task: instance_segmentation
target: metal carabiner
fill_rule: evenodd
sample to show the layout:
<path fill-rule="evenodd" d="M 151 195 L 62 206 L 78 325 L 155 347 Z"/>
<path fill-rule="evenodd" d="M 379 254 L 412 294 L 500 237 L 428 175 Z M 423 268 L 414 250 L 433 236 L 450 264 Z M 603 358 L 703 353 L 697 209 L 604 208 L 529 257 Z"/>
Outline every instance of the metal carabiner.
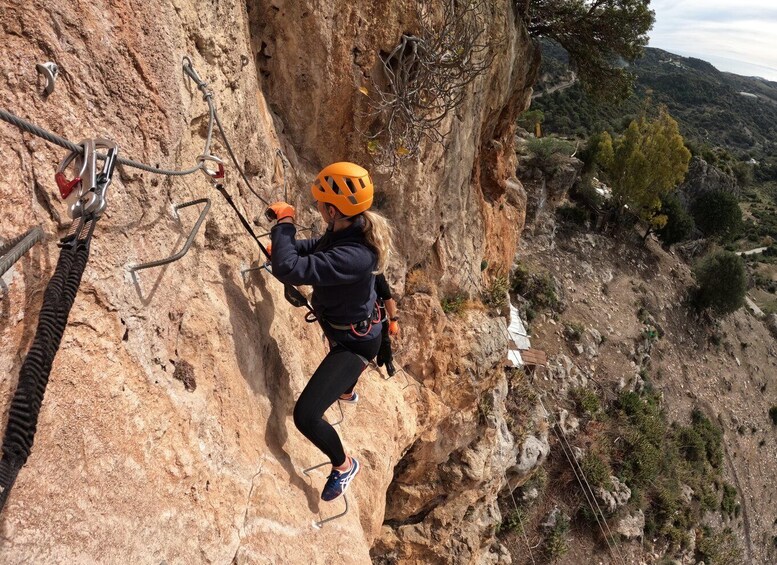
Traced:
<path fill-rule="evenodd" d="M 68 206 L 69 216 L 74 219 L 89 214 L 100 217 L 106 206 L 105 196 L 116 162 L 118 148 L 114 142 L 100 138 L 96 139 L 85 139 L 78 144 L 82 152 L 73 151 L 66 156 L 59 166 L 55 175 L 55 179 L 62 197 Z M 98 149 L 107 150 L 107 155 L 103 157 L 105 162 L 99 172 L 97 167 L 98 155 Z M 75 160 L 77 175 L 72 179 L 67 179 L 66 170 Z"/>
<path fill-rule="evenodd" d="M 118 147 L 116 143 L 109 140 L 101 139 L 94 140 L 95 145 L 95 149 L 100 148 L 107 149 L 107 153 L 101 170 L 96 179 L 95 185 L 91 192 L 90 201 L 84 205 L 84 211 L 92 214 L 96 217 L 101 216 L 107 205 L 107 198 L 106 200 L 107 189 L 111 182 L 113 173 L 118 159 Z"/>
<path fill-rule="evenodd" d="M 86 139 L 81 141 L 78 145 L 82 151 L 71 151 L 63 160 L 60 164 L 55 174 L 55 179 L 61 195 L 62 199 L 66 201 L 68 205 L 72 205 L 80 199 L 84 191 L 84 182 L 89 185 L 90 190 L 94 184 L 96 177 L 94 152 L 95 150 L 94 141 L 90 139 Z M 75 159 L 77 173 L 71 180 L 66 177 L 65 172 L 68 167 Z M 80 185 L 79 190 L 71 197 L 75 188 Z"/>
<path fill-rule="evenodd" d="M 211 180 L 215 184 L 223 179 L 225 175 L 223 160 L 213 155 L 206 155 L 205 154 L 198 156 L 197 161 L 200 168 Z M 217 169 L 210 169 L 205 163 L 209 161 L 214 163 L 217 165 Z"/>

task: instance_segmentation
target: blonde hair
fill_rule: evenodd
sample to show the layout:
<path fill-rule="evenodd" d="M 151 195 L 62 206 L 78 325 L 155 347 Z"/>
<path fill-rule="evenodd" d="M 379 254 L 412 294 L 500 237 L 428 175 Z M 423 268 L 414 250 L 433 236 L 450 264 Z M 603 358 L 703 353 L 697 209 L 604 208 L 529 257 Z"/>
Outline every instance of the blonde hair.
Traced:
<path fill-rule="evenodd" d="M 384 272 L 388 263 L 390 257 L 394 250 L 394 230 L 387 218 L 376 212 L 372 211 L 366 211 L 362 213 L 365 220 L 364 231 L 365 236 L 368 243 L 376 252 L 378 257 L 376 270 L 372 274 L 380 274 Z"/>

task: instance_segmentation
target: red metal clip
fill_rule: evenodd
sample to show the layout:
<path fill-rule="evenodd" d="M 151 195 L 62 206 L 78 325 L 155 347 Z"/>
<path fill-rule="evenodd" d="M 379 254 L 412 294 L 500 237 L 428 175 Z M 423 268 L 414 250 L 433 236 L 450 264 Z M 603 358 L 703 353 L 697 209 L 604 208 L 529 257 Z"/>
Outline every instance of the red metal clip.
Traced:
<path fill-rule="evenodd" d="M 79 175 L 72 180 L 68 180 L 63 172 L 56 172 L 55 179 L 60 192 L 61 198 L 66 199 L 77 185 L 82 182 L 82 178 Z"/>

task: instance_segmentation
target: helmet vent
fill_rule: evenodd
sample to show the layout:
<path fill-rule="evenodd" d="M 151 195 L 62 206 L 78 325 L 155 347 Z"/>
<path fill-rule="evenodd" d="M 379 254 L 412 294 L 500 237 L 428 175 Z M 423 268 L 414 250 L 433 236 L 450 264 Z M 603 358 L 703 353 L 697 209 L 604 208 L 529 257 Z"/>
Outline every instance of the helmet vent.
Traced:
<path fill-rule="evenodd" d="M 325 181 L 329 186 L 334 193 L 339 194 L 341 193 L 340 188 L 335 181 L 333 177 L 329 176 L 327 176 L 326 178 L 325 176 Z"/>

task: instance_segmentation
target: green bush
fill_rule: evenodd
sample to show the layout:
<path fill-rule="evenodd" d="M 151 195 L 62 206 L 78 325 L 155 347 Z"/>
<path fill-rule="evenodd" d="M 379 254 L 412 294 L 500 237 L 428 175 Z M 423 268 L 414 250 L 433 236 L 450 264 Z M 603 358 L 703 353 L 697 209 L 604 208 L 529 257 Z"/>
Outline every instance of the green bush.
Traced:
<path fill-rule="evenodd" d="M 740 257 L 730 252 L 722 251 L 716 251 L 703 258 L 694 268 L 697 287 L 693 291 L 693 301 L 698 309 L 710 309 L 718 315 L 724 315 L 735 311 L 743 305 L 747 286 L 746 275 L 743 261 Z"/>
<path fill-rule="evenodd" d="M 564 334 L 568 339 L 574 342 L 579 342 L 581 339 L 584 332 L 584 327 L 582 324 L 575 322 L 571 322 L 565 325 Z"/>
<path fill-rule="evenodd" d="M 580 226 L 584 226 L 590 219 L 589 212 L 573 204 L 565 204 L 557 209 L 556 212 L 557 216 L 564 222 Z"/>
<path fill-rule="evenodd" d="M 706 236 L 719 238 L 724 241 L 735 239 L 743 227 L 742 213 L 736 196 L 726 191 L 712 191 L 700 195 L 694 202 L 691 209 L 696 225 Z"/>
<path fill-rule="evenodd" d="M 526 518 L 522 509 L 510 511 L 503 519 L 499 527 L 499 531 L 522 532 L 522 525 Z"/>
<path fill-rule="evenodd" d="M 457 294 L 452 296 L 443 298 L 441 301 L 442 310 L 447 314 L 459 314 L 464 311 L 467 299 L 466 295 L 462 294 Z"/>
<path fill-rule="evenodd" d="M 712 532 L 709 528 L 705 528 L 703 535 L 697 544 L 696 550 L 698 558 L 708 564 L 713 565 L 739 565 L 744 562 L 742 549 L 739 545 L 738 538 L 731 529 L 727 528 L 722 532 Z"/>
<path fill-rule="evenodd" d="M 602 487 L 607 490 L 612 489 L 611 470 L 608 464 L 598 455 L 588 450 L 580 464 L 583 474 L 592 487 Z"/>
<path fill-rule="evenodd" d="M 533 110 L 528 110 L 519 115 L 516 121 L 519 126 L 530 132 L 534 132 L 535 124 L 540 123 L 541 124 L 544 120 L 544 114 L 541 110 L 535 109 Z"/>
<path fill-rule="evenodd" d="M 598 396 L 592 390 L 582 387 L 572 389 L 572 396 L 575 401 L 579 414 L 591 417 L 595 417 L 600 413 L 601 407 Z"/>
<path fill-rule="evenodd" d="M 707 461 L 713 468 L 718 469 L 722 466 L 723 460 L 723 453 L 722 442 L 723 432 L 721 428 L 715 424 L 699 410 L 695 409 L 692 413 L 692 428 L 702 439 L 704 443 Z"/>
<path fill-rule="evenodd" d="M 552 137 L 545 137 L 543 138 L 530 138 L 527 143 L 527 147 L 532 155 L 533 164 L 546 173 L 553 174 L 556 168 L 555 161 L 555 156 L 558 155 L 570 156 L 575 150 L 575 145 L 568 141 Z"/>
<path fill-rule="evenodd" d="M 544 546 L 545 552 L 551 560 L 556 559 L 564 555 L 569 549 L 567 537 L 570 529 L 570 523 L 568 518 L 561 512 L 557 515 L 555 525 L 548 534 L 545 540 Z"/>
<path fill-rule="evenodd" d="M 483 291 L 481 297 L 485 305 L 492 308 L 500 308 L 506 305 L 508 300 L 509 281 L 507 276 L 501 275 L 496 275 L 489 286 Z"/>
<path fill-rule="evenodd" d="M 685 240 L 692 232 L 694 228 L 694 223 L 693 219 L 686 211 L 676 194 L 672 193 L 665 197 L 662 203 L 662 207 L 660 213 L 667 216 L 667 224 L 656 232 L 658 236 L 665 245 L 671 245 Z"/>
<path fill-rule="evenodd" d="M 732 517 L 738 513 L 738 505 L 736 501 L 737 497 L 737 492 L 735 488 L 725 482 L 723 486 L 723 491 L 720 508 L 723 513 L 730 517 Z"/>
<path fill-rule="evenodd" d="M 559 296 L 554 278 L 548 273 L 531 273 L 525 265 L 518 263 L 511 277 L 511 283 L 512 291 L 526 299 L 530 302 L 529 307 L 535 310 L 540 309 L 549 309 L 553 311 L 560 311 L 562 306 Z"/>

